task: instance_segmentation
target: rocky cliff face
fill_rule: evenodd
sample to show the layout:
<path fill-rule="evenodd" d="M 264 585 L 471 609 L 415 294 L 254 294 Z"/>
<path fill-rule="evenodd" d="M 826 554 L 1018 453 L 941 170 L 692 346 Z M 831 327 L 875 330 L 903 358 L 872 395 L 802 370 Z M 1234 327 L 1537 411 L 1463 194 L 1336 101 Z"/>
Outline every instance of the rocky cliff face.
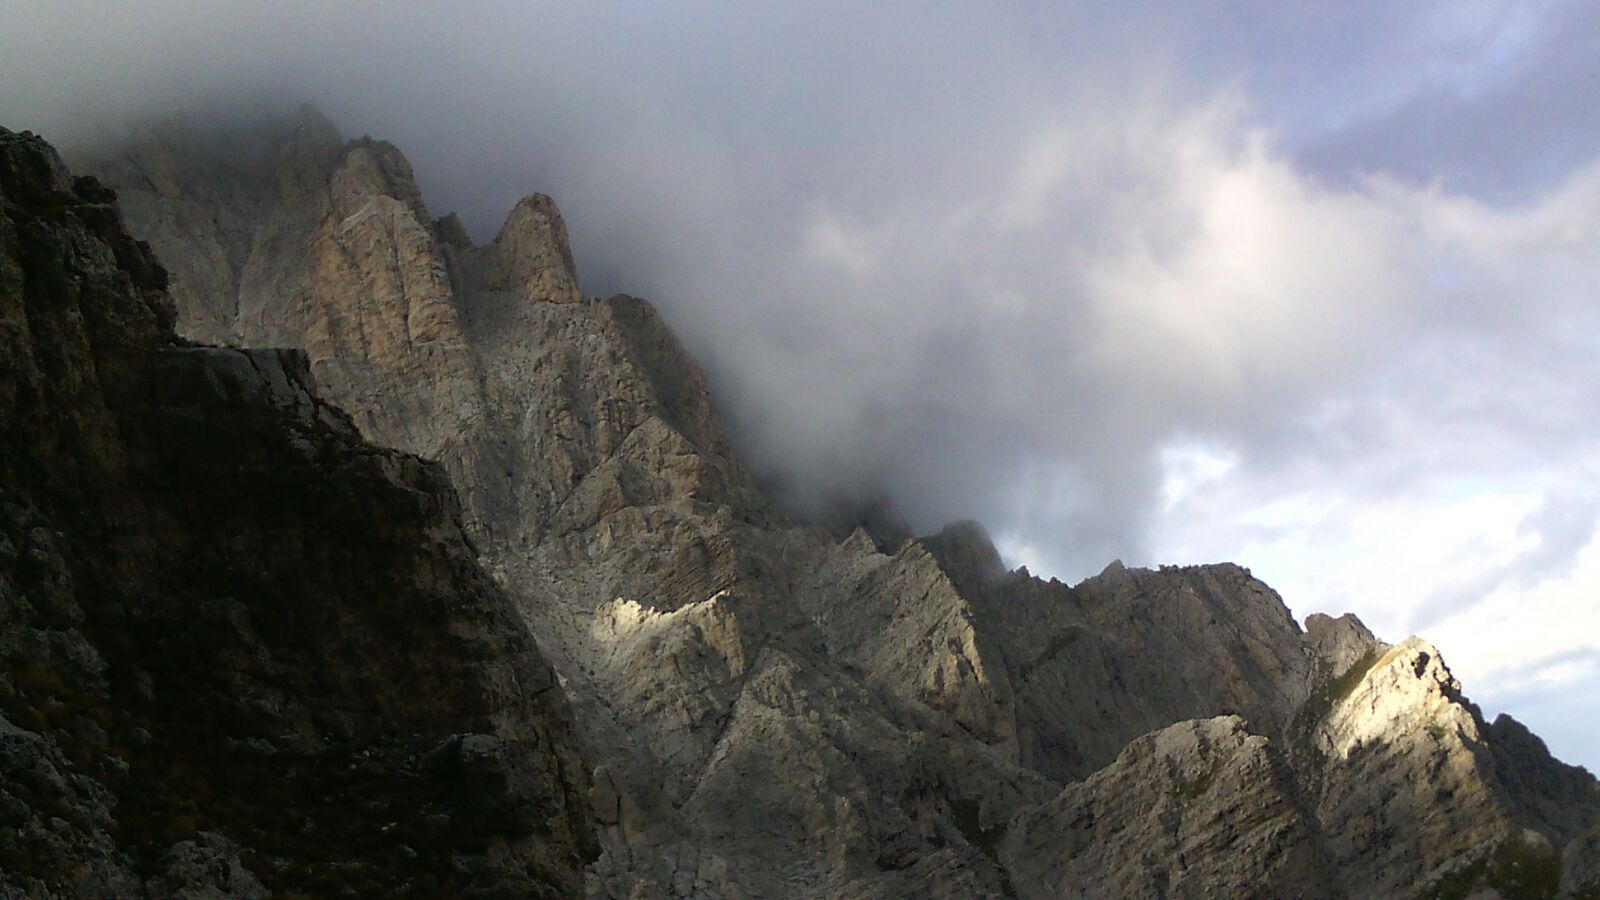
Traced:
<path fill-rule="evenodd" d="M 122 196 L 129 224 L 171 268 L 180 330 L 196 339 L 285 345 L 303 350 L 318 381 L 367 439 L 438 459 L 463 496 L 466 528 L 562 679 L 592 763 L 589 793 L 602 852 L 586 869 L 585 892 L 594 897 L 1348 896 L 1465 895 L 1482 888 L 1517 897 L 1579 892 L 1594 878 L 1600 802 L 1594 778 L 1556 762 L 1515 722 L 1484 723 L 1431 647 L 1412 639 L 1390 648 L 1351 618 L 1312 617 L 1303 631 L 1273 591 L 1236 566 L 1107 571 L 1075 587 L 1005 571 L 982 530 L 966 524 L 917 540 L 881 528 L 841 537 L 776 515 L 732 453 L 697 367 L 644 301 L 583 298 L 556 207 L 538 194 L 518 204 L 493 242 L 476 247 L 453 218 L 431 219 L 397 149 L 365 139 L 344 144 L 321 117 L 308 113 L 248 159 L 178 128 L 158 128 L 92 165 Z"/>
<path fill-rule="evenodd" d="M 74 179 L 39 138 L 0 131 L 0 672 L 0 896 L 155 897 L 391 895 L 570 896 L 595 851 L 585 766 L 557 680 L 510 600 L 479 568 L 448 483 L 437 465 L 367 443 L 344 414 L 318 396 L 302 351 L 211 348 L 176 339 L 165 271 L 122 229 L 111 192 L 91 179 Z"/>

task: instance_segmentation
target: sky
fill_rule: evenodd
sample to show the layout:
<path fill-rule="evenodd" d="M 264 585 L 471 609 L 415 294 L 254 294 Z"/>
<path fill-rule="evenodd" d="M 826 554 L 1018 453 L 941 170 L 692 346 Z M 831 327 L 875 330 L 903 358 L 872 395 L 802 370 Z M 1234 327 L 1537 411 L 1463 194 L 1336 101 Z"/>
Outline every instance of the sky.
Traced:
<path fill-rule="evenodd" d="M 565 213 L 585 292 L 650 297 L 703 363 L 745 459 L 798 508 L 886 496 L 922 531 L 959 518 L 982 521 L 1010 563 L 1074 582 L 1117 558 L 1134 565 L 1238 561 L 1278 590 L 1295 613 L 1354 611 L 1383 638 L 1428 637 L 1488 715 L 1510 710 L 1566 760 L 1600 769 L 1600 295 L 1600 4 L 1579 2 L 1201 3 L 454 3 L 10 3 L 0 6 L 0 123 L 68 144 L 92 142 L 145 117 L 180 114 L 227 121 L 308 100 L 347 132 L 391 139 L 408 154 L 432 210 L 457 210 L 477 238 L 490 239 L 518 196 L 549 192 Z"/>

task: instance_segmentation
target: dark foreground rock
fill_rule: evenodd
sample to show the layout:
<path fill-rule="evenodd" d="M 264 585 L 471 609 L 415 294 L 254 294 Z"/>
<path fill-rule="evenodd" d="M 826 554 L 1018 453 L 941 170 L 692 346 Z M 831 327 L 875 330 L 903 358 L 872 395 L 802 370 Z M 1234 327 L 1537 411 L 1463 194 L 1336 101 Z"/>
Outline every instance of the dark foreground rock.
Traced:
<path fill-rule="evenodd" d="M 123 232 L 112 193 L 91 179 L 74 179 L 39 138 L 0 130 L 0 896 L 153 897 L 398 895 L 571 896 L 594 853 L 587 778 L 561 689 L 509 599 L 483 573 L 459 525 L 455 498 L 437 465 L 367 444 L 343 413 L 317 399 L 304 353 L 195 347 L 175 337 L 166 275 L 146 247 Z"/>

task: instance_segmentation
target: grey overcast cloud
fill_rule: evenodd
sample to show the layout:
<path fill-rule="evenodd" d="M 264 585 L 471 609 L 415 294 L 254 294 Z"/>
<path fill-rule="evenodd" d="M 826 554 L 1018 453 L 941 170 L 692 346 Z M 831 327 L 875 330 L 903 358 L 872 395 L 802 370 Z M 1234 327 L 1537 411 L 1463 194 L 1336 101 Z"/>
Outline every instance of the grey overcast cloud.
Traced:
<path fill-rule="evenodd" d="M 887 495 L 920 531 L 963 517 L 983 521 L 1010 562 L 1073 582 L 1119 557 L 1131 565 L 1237 560 L 1279 590 L 1295 613 L 1354 611 L 1385 639 L 1427 635 L 1488 714 L 1509 710 L 1546 738 L 1559 758 L 1600 768 L 1600 164 L 1600 4 L 1579 2 L 1281 3 L 393 3 L 10 2 L 0 5 L 0 122 L 81 149 L 149 116 L 186 115 L 229 129 L 310 101 L 347 132 L 389 138 L 408 154 L 433 210 L 457 210 L 478 238 L 491 237 L 516 197 L 543 190 L 563 207 L 586 292 L 650 296 L 705 364 L 749 462 L 800 504 Z"/>

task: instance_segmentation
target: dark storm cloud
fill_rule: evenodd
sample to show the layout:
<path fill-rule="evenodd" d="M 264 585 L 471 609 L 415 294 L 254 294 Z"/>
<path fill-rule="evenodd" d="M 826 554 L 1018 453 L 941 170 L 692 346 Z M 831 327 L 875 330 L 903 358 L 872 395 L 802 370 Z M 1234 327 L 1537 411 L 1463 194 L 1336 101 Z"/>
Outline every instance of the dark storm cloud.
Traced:
<path fill-rule="evenodd" d="M 1311 168 L 1336 178 L 1371 171 L 1388 171 L 1420 183 L 1438 180 L 1450 188 L 1503 200 L 1521 199 L 1548 188 L 1593 159 L 1600 144 L 1600 104 L 1594 103 L 1595 85 L 1600 83 L 1600 5 L 1574 2 L 1513 25 L 1514 38 L 1496 51 L 1493 32 L 1464 60 L 1456 77 L 1431 80 L 1395 100 L 1352 117 L 1337 128 L 1307 141 L 1300 155 Z"/>
<path fill-rule="evenodd" d="M 890 492 L 921 527 L 972 514 L 1045 547 L 1057 569 L 1087 571 L 1112 554 L 1143 558 L 1161 444 L 1186 431 L 1217 433 L 1269 455 L 1290 438 L 1280 425 L 1355 381 L 1353 375 L 1430 313 L 1423 277 L 1359 232 L 1412 242 L 1419 229 L 1362 190 L 1322 194 L 1253 128 L 1296 127 L 1318 141 L 1299 151 L 1323 170 L 1394 169 L 1413 176 L 1443 148 L 1504 125 L 1506 110 L 1550 84 L 1571 95 L 1593 62 L 1546 65 L 1535 51 L 1571 50 L 1573 7 L 1531 21 L 1504 4 L 1386 5 L 1383 10 L 1149 4 L 1142 15 L 1024 4 L 992 9 L 922 4 L 590 7 L 514 4 L 397 12 L 389 3 L 229 8 L 169 1 L 111 13 L 102 4 L 8 5 L 4 26 L 5 119 L 70 143 L 92 140 L 125 118 L 318 102 L 348 131 L 391 137 L 410 154 L 432 205 L 461 211 L 473 232 L 487 237 L 519 194 L 552 191 L 566 210 L 588 290 L 652 295 L 716 372 L 728 410 L 754 460 L 804 496 Z M 1258 226 L 1285 230 L 1276 252 L 1345 252 L 1374 276 L 1279 272 L 1235 246 Z M 1520 147 L 1549 136 L 1579 140 L 1548 112 L 1516 119 Z M 1391 124 L 1421 107 L 1440 118 L 1411 134 Z M 1201 254 L 1241 257 L 1218 272 Z M 1243 209 L 1205 191 L 1238 191 Z M 1571 168 L 1576 151 L 1544 164 Z"/>

